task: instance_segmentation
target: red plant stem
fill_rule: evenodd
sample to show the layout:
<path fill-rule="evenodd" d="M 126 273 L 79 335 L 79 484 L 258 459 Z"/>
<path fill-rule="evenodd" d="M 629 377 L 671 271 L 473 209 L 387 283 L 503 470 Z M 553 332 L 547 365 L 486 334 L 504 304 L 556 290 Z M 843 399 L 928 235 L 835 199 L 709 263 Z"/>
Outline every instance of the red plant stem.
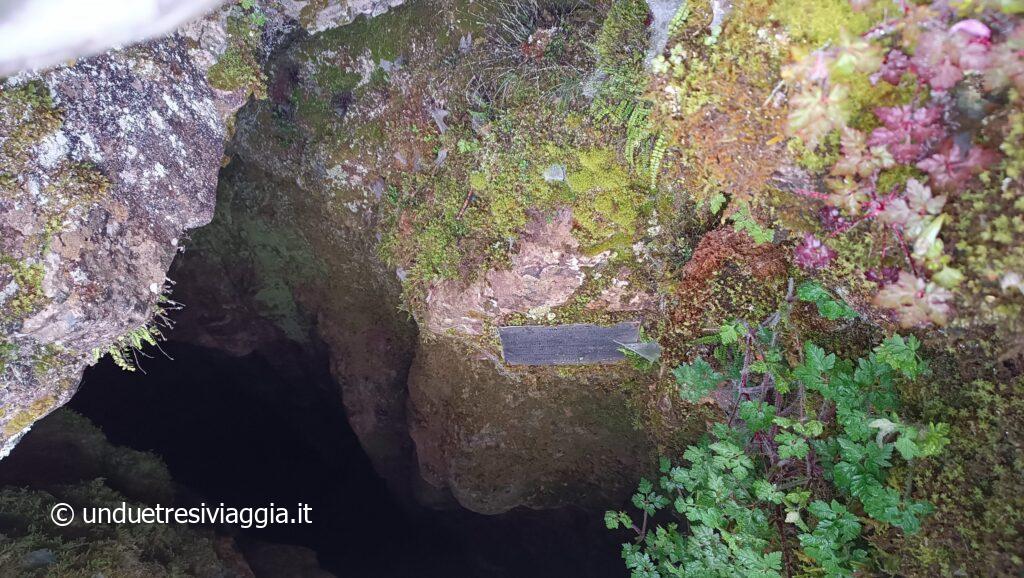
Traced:
<path fill-rule="evenodd" d="M 815 199 L 822 200 L 828 200 L 829 196 L 826 194 L 816 191 L 808 189 L 801 188 L 794 190 L 794 193 L 803 196 Z"/>
<path fill-rule="evenodd" d="M 920 277 L 908 246 L 901 231 L 896 225 L 892 225 L 892 229 L 910 266 L 915 277 Z"/>
<path fill-rule="evenodd" d="M 793 574 L 789 551 L 786 541 L 785 526 L 783 521 L 784 517 L 781 505 L 775 505 L 775 516 L 781 543 L 781 547 L 785 568 L 787 578 L 791 578 Z"/>
<path fill-rule="evenodd" d="M 870 212 L 854 220 L 849 222 L 844 226 L 839 227 L 828 236 L 833 237 L 846 232 L 863 222 L 880 214 L 881 210 L 876 208 Z"/>

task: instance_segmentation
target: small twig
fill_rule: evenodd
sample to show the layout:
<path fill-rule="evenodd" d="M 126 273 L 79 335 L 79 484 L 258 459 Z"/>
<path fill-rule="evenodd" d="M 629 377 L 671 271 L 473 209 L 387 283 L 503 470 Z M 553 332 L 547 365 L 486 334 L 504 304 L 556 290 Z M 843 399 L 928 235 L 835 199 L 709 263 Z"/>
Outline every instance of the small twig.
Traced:
<path fill-rule="evenodd" d="M 461 207 L 455 218 L 460 220 L 468 208 L 475 195 L 474 190 L 469 190 Z"/>
<path fill-rule="evenodd" d="M 782 88 L 786 82 L 784 80 L 780 80 L 771 91 L 768 96 L 765 100 L 762 106 L 765 107 L 769 105 L 771 101 L 775 96 Z"/>

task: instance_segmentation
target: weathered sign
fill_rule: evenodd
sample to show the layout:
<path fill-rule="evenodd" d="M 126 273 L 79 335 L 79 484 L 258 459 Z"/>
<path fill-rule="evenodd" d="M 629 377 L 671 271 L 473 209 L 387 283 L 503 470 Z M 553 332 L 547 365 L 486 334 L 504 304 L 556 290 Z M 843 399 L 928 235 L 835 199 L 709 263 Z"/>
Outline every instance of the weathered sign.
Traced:
<path fill-rule="evenodd" d="M 499 335 L 501 339 L 504 359 L 509 365 L 571 365 L 613 363 L 623 359 L 624 355 L 620 349 L 626 344 L 635 344 L 639 339 L 639 322 L 625 322 L 609 326 L 589 324 L 574 324 L 554 326 L 508 326 L 499 328 Z"/>

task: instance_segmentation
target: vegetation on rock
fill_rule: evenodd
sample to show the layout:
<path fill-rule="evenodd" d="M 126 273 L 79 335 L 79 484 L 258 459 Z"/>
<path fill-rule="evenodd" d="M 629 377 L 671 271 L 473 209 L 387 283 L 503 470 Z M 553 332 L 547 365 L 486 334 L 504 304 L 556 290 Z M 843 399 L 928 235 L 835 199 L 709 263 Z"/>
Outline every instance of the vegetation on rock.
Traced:
<path fill-rule="evenodd" d="M 727 523 L 684 503 L 703 530 L 650 531 L 626 556 L 638 568 L 682 544 L 706 547 L 737 564 L 731 573 L 889 571 L 976 573 L 1005 567 L 1022 554 L 1018 538 L 960 512 L 994 509 L 989 502 L 1021 481 L 1018 451 L 1005 441 L 995 453 L 961 443 L 963 400 L 980 394 L 999 416 L 1019 391 L 1021 281 L 1019 229 L 1022 118 L 1015 69 L 1019 64 L 1017 15 L 996 5 L 941 6 L 819 0 L 812 2 L 684 2 L 669 24 L 666 49 L 645 63 L 651 18 L 645 2 L 617 0 L 590 5 L 543 1 L 473 6 L 454 2 L 448 18 L 413 5 L 312 38 L 300 48 L 299 84 L 269 97 L 286 103 L 309 159 L 338 167 L 336 213 L 377 207 L 383 230 L 380 253 L 401 277 L 406 306 L 418 321 L 427 317 L 431 292 L 444 282 L 471 282 L 509 267 L 532 220 L 570 210 L 581 257 L 605 256 L 608 264 L 580 271 L 580 287 L 561 306 L 485 317 L 483 336 L 447 335 L 486 355 L 497 356 L 495 325 L 616 320 L 602 295 L 626 279 L 625 299 L 648 291 L 669 315 L 634 309 L 663 350 L 660 364 L 639 363 L 621 385 L 639 431 L 669 455 L 692 455 L 678 471 L 684 500 L 739 464 L 749 469 Z M 688 367 L 691 376 L 721 375 L 733 393 L 746 363 L 748 376 L 772 382 L 718 417 L 736 427 L 715 426 L 706 445 L 693 444 L 722 394 L 678 396 L 670 366 Z M 925 374 L 918 357 L 956 360 L 972 337 L 985 341 L 975 364 Z M 953 537 L 967 531 L 990 554 L 973 556 Z M 756 328 L 736 321 L 773 319 L 774 347 Z M 929 472 L 942 470 L 950 487 L 978 487 L 977 492 L 948 494 Z M 755 432 L 749 423 L 770 405 L 777 416 Z M 807 359 L 832 364 L 814 379 Z M 298 133 L 283 129 L 275 136 L 290 147 Z M 410 23 L 413 17 L 432 23 L 433 35 Z M 375 200 L 350 193 L 371 186 Z M 754 479 L 783 487 L 773 494 Z M 721 358 L 694 359 L 718 349 Z M 297 68 L 275 73 L 284 82 Z"/>
<path fill-rule="evenodd" d="M 808 340 L 801 341 L 790 315 L 796 297 L 791 284 L 786 306 L 759 323 L 730 322 L 703 342 L 713 346 L 711 363 L 700 356 L 673 369 L 682 399 L 694 402 L 713 394 L 729 419 L 715 425 L 709 440 L 687 448 L 683 455 L 688 465 L 673 466 L 663 457 L 659 490 L 643 479 L 632 503 L 643 512 L 641 521 L 622 511 L 606 514 L 608 528 L 629 527 L 637 533 L 636 543 L 623 545 L 623 556 L 634 577 L 683 575 L 772 576 L 803 574 L 850 577 L 868 564 L 868 544 L 862 520 L 883 528 L 891 526 L 912 534 L 920 529 L 923 516 L 934 510 L 928 502 L 912 499 L 912 480 L 892 488 L 889 470 L 902 463 L 911 470 L 920 459 L 936 455 L 949 443 L 946 423 L 913 424 L 900 417 L 898 384 L 923 379 L 929 367 L 919 356 L 920 341 L 894 334 L 858 360 L 841 359 Z M 813 285 L 802 285 L 799 300 L 815 302 L 831 319 L 849 314 L 849 308 Z M 672 521 L 654 527 L 659 512 L 672 504 Z"/>
<path fill-rule="evenodd" d="M 262 66 L 258 40 L 265 24 L 257 1 L 230 8 L 227 51 L 207 74 L 214 89 L 252 92 L 257 99 L 240 117 L 236 151 L 245 164 L 224 169 L 217 225 L 198 235 L 196 246 L 234 264 L 254 310 L 294 342 L 318 334 L 344 352 L 345 371 L 369 379 L 383 373 L 366 342 L 404 352 L 413 332 L 397 312 L 380 313 L 366 301 L 402 289 L 402 306 L 420 323 L 461 293 L 438 288 L 471 285 L 513 267 L 540 224 L 564 218 L 568 230 L 557 265 L 574 283 L 560 303 L 504 311 L 488 293 L 475 315 L 481 332 L 422 336 L 425 368 L 465 362 L 454 374 L 486 372 L 488 387 L 478 387 L 473 374 L 451 387 L 435 386 L 438 375 L 422 375 L 411 412 L 445 412 L 459 428 L 482 431 L 500 422 L 506 435 L 534 436 L 531 419 L 555 408 L 577 423 L 623 436 L 600 446 L 637 453 L 633 471 L 607 473 L 619 482 L 663 454 L 658 483 L 644 481 L 632 501 L 641 514 L 611 511 L 607 525 L 636 530 L 622 554 L 634 576 L 715 575 L 1011 574 L 1024 560 L 1020 510 L 1024 473 L 1020 439 L 1024 317 L 1024 28 L 1015 2 L 890 2 L 878 0 L 687 1 L 667 24 L 664 50 L 648 56 L 655 18 L 643 0 L 421 1 L 312 35 L 299 34 Z M 496 326 L 614 320 L 639 317 L 661 355 L 607 372 L 596 391 L 585 390 L 594 368 L 510 369 L 501 365 Z M 21 189 L 17 176 L 31 145 L 60 126 L 61 116 L 44 87 L 31 82 L 1 94 L 0 200 Z M 0 323 L 11 324 L 44 305 L 45 265 L 33 255 L 0 258 L 0 276 L 14 284 Z M 76 203 L 104 193 L 104 181 L 84 166 L 70 167 L 39 247 L 46 247 Z M 109 352 L 128 369 L 135 349 L 160 337 L 149 323 L 118 339 Z M 461 466 L 487 489 L 507 483 L 492 464 L 469 461 Z M 448 452 L 471 451 L 426 418 L 419 426 Z M 567 499 L 558 490 L 522 483 L 524 494 L 546 506 Z M 509 410 L 508 382 L 528 390 L 530 417 Z M 438 450 L 435 474 L 441 484 L 465 483 Z M 404 389 L 382 410 L 367 401 L 367 414 L 405 415 Z M 387 326 L 386 336 L 338 335 L 351 326 Z M 495 510 L 512 506 L 483 491 L 471 499 Z M 37 355 L 41 370 L 61 355 L 50 350 Z M 11 345 L 0 341 L 0 376 Z M 523 463 L 544 461 L 530 450 L 518 455 Z"/>
<path fill-rule="evenodd" d="M 227 18 L 227 48 L 207 72 L 207 79 L 211 87 L 221 90 L 230 91 L 243 90 L 260 98 L 266 95 L 266 80 L 260 64 L 259 45 L 265 17 L 258 9 L 253 7 L 253 2 L 243 0 Z"/>

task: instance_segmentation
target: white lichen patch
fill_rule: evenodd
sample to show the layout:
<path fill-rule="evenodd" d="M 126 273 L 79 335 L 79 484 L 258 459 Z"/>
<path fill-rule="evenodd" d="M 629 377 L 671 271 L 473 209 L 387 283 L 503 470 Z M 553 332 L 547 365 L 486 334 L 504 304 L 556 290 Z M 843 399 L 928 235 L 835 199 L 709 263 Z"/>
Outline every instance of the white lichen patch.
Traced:
<path fill-rule="evenodd" d="M 53 169 L 70 153 L 70 145 L 66 134 L 62 131 L 58 131 L 43 138 L 35 148 L 35 157 L 40 165 L 46 169 Z"/>
<path fill-rule="evenodd" d="M 180 116 L 182 114 L 179 106 L 172 96 L 166 93 L 161 94 L 163 100 L 169 109 L 174 113 Z"/>

